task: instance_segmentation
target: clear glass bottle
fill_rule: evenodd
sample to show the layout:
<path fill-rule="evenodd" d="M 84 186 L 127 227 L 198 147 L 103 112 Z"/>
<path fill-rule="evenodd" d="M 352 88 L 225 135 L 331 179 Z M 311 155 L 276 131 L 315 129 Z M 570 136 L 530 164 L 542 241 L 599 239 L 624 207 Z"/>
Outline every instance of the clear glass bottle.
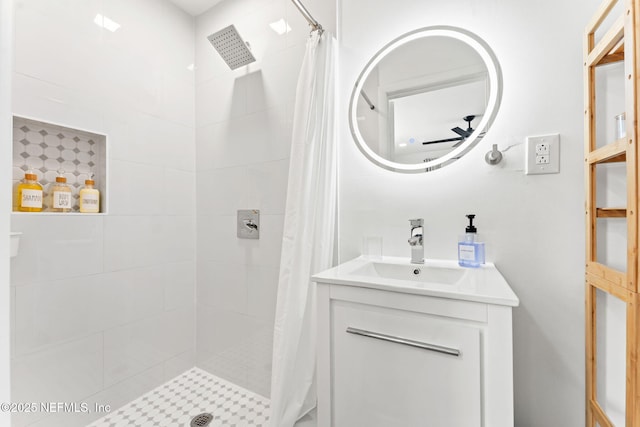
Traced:
<path fill-rule="evenodd" d="M 67 180 L 64 175 L 64 171 L 59 171 L 55 182 L 50 185 L 48 191 L 48 207 L 50 212 L 70 212 L 73 207 L 73 199 L 71 187 L 67 184 Z"/>
<path fill-rule="evenodd" d="M 13 210 L 21 212 L 41 212 L 43 208 L 43 186 L 38 182 L 36 174 L 30 170 L 25 173 L 24 180 L 17 184 L 15 190 Z"/>
<path fill-rule="evenodd" d="M 95 182 L 92 177 L 89 179 L 85 180 L 85 186 L 80 190 L 79 195 L 79 208 L 81 213 L 100 213 L 100 191 L 94 188 Z"/>

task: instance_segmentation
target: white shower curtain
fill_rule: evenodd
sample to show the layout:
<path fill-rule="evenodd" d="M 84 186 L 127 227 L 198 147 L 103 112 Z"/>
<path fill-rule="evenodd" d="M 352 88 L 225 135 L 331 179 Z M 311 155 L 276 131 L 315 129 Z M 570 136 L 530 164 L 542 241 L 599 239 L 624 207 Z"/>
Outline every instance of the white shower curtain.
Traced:
<path fill-rule="evenodd" d="M 309 276 L 332 266 L 333 254 L 337 190 L 334 115 L 335 40 L 327 33 L 321 35 L 315 30 L 310 36 L 298 82 L 294 115 L 291 154 L 275 323 L 271 394 L 270 427 L 290 427 L 316 405 L 315 373 L 316 353 L 316 289 Z"/>

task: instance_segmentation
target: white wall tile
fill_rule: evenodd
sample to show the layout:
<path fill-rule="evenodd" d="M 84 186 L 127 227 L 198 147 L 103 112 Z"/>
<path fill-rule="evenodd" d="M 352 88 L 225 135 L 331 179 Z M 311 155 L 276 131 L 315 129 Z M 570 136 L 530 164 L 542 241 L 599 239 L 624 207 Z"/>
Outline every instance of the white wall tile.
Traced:
<path fill-rule="evenodd" d="M 13 214 L 12 219 L 12 230 L 17 231 L 22 231 L 20 246 L 20 256 L 11 259 L 11 266 L 12 284 L 16 285 L 89 275 L 102 272 L 103 242 L 103 217 L 95 216 L 34 215 L 22 214 Z"/>
<path fill-rule="evenodd" d="M 16 320 L 16 288 L 13 286 L 11 286 L 10 293 L 10 319 L 9 323 L 10 327 L 10 357 L 13 358 L 15 354 L 16 344 L 15 338 Z"/>
<path fill-rule="evenodd" d="M 61 280 L 33 285 L 16 287 L 15 318 L 15 352 L 20 355 L 42 349 L 68 340 L 74 339 L 112 327 L 124 324 L 162 312 L 164 301 L 164 267 L 158 266 Z"/>
<path fill-rule="evenodd" d="M 93 296 L 99 275 L 45 283 L 39 285 L 23 286 L 16 288 L 15 312 L 16 310 L 15 326 L 16 340 L 15 355 L 21 355 L 38 350 L 71 339 L 81 337 L 95 331 L 96 320 Z"/>
<path fill-rule="evenodd" d="M 95 329 L 104 330 L 161 313 L 164 306 L 164 290 L 166 278 L 164 266 L 153 266 L 136 269 L 119 271 L 105 274 L 100 277 L 96 285 L 90 309 L 94 311 L 92 318 L 96 317 Z"/>
<path fill-rule="evenodd" d="M 184 62 L 184 68 L 180 74 L 175 74 L 164 72 L 162 76 L 162 81 L 160 97 L 161 106 L 160 115 L 174 122 L 191 127 L 195 126 L 195 95 L 193 75 L 187 68 L 193 61 Z"/>
<path fill-rule="evenodd" d="M 14 115 L 42 120 L 68 127 L 90 130 L 97 133 L 104 133 L 100 108 L 95 102 L 95 97 L 87 96 L 86 92 L 71 90 L 24 74 L 14 73 L 13 78 L 13 92 L 21 95 L 13 97 L 13 111 Z"/>
<path fill-rule="evenodd" d="M 220 309 L 213 309 L 199 304 L 197 308 L 197 366 L 231 381 L 247 386 L 249 359 L 251 355 L 251 340 L 255 338 L 256 332 L 260 327 L 260 322 L 246 315 Z"/>
<path fill-rule="evenodd" d="M 247 269 L 248 309 L 247 307 L 247 313 L 252 316 L 268 322 L 272 323 L 275 317 L 275 311 L 277 299 L 277 295 L 279 274 L 279 266 L 257 266 L 249 265 Z"/>
<path fill-rule="evenodd" d="M 196 96 L 196 122 L 199 127 L 240 117 L 247 114 L 247 76 L 240 76 L 238 77 L 227 74 L 225 74 L 197 85 Z"/>
<path fill-rule="evenodd" d="M 197 245 L 197 256 L 198 260 L 212 260 L 219 263 L 230 263 L 241 264 L 245 263 L 246 255 L 252 245 L 257 246 L 256 240 L 251 243 L 245 243 L 248 241 L 237 238 L 237 216 L 235 215 L 214 215 L 198 216 L 197 221 L 198 226 Z"/>
<path fill-rule="evenodd" d="M 197 270 L 198 284 L 197 302 L 201 305 L 206 305 L 210 307 L 216 307 L 240 313 L 247 313 L 247 279 L 246 266 L 242 264 L 218 263 L 214 261 L 199 261 Z"/>
<path fill-rule="evenodd" d="M 191 261 L 195 260 L 196 254 L 196 238 L 195 234 L 196 230 L 196 222 L 194 216 L 168 216 L 163 218 L 164 223 L 162 237 L 162 244 L 164 252 L 163 262 L 176 262 Z"/>
<path fill-rule="evenodd" d="M 116 159 L 167 167 L 180 170 L 193 171 L 195 167 L 195 158 L 194 129 L 184 125 L 167 121 L 152 115 L 134 110 L 117 102 L 105 102 L 103 107 L 104 115 L 104 127 L 109 136 L 110 152 L 111 157 Z"/>
<path fill-rule="evenodd" d="M 191 216 L 195 215 L 196 205 L 196 188 L 195 173 L 167 168 L 164 174 L 164 182 L 162 186 L 162 203 L 165 215 L 178 215 Z"/>
<path fill-rule="evenodd" d="M 189 308 L 194 309 L 196 294 L 196 265 L 195 261 L 186 261 L 188 262 L 168 263 L 163 266 L 164 298 L 164 310 L 170 310 L 181 308 Z"/>
<path fill-rule="evenodd" d="M 247 115 L 239 118 L 197 128 L 196 141 L 198 155 L 197 166 L 199 170 L 246 165 L 263 161 L 279 160 L 289 157 L 291 135 L 288 128 L 287 107 L 277 107 Z"/>
<path fill-rule="evenodd" d="M 298 77 L 302 63 L 304 44 L 300 44 L 281 51 L 274 52 L 264 57 L 259 70 L 246 76 L 247 94 L 247 112 L 251 113 L 294 103 Z"/>
<path fill-rule="evenodd" d="M 54 347 L 44 351 L 25 356 L 15 358 L 12 362 L 12 400 L 16 402 L 73 402 L 98 392 L 103 387 L 102 378 L 103 343 L 102 334 L 96 334 L 91 336 Z M 24 421 L 33 421 L 41 417 L 38 413 L 34 418 L 26 414 L 20 414 L 12 419 L 15 425 L 24 425 Z"/>
<path fill-rule="evenodd" d="M 195 222 L 194 217 L 188 216 L 111 216 L 105 219 L 105 271 L 112 271 L 154 265 L 158 265 L 168 262 L 175 262 L 190 261 L 195 259 Z"/>
<path fill-rule="evenodd" d="M 163 366 L 164 370 L 164 376 L 165 382 L 177 376 L 182 374 L 195 366 L 195 347 L 193 350 L 185 352 L 165 361 Z M 195 317 L 193 327 L 195 328 Z"/>
<path fill-rule="evenodd" d="M 110 164 L 110 201 L 109 205 L 110 215 L 161 215 L 166 209 L 166 205 L 171 202 L 167 197 L 166 189 L 164 185 L 164 175 L 162 167 L 120 160 L 112 160 Z"/>
<path fill-rule="evenodd" d="M 101 74 L 86 72 L 86 64 L 94 64 L 100 62 L 101 56 L 100 43 L 101 29 L 93 23 L 94 15 L 101 10 L 101 2 L 97 0 L 84 1 L 80 0 L 72 0 L 63 4 L 54 6 L 43 1 L 25 2 L 16 8 L 15 21 L 15 68 L 18 72 L 74 89 L 90 90 L 100 87 Z M 33 45 L 35 40 L 48 40 L 47 49 Z M 52 31 L 52 22 L 55 26 L 55 31 Z M 50 64 L 43 68 L 42 63 Z M 34 55 L 36 49 L 38 54 Z"/>
<path fill-rule="evenodd" d="M 266 397 L 270 396 L 272 362 L 273 352 L 273 323 L 268 321 L 266 322 L 260 322 L 253 335 L 252 334 L 248 352 L 247 380 L 248 388 Z"/>
<path fill-rule="evenodd" d="M 197 215 L 236 215 L 238 209 L 245 209 L 250 206 L 248 202 L 249 185 L 246 167 L 232 167 L 232 168 L 198 171 L 197 176 Z"/>
<path fill-rule="evenodd" d="M 287 187 L 288 180 L 289 158 L 281 160 L 254 164 L 247 167 L 247 172 L 248 176 L 247 180 L 248 200 L 247 206 L 253 208 L 260 209 L 262 215 L 284 214 L 286 205 Z"/>
<path fill-rule="evenodd" d="M 193 348 L 193 310 L 174 310 L 146 319 L 105 331 L 104 374 L 105 386 L 112 385 Z"/>
<path fill-rule="evenodd" d="M 107 413 L 115 413 L 118 408 L 137 398 L 141 395 L 165 382 L 162 365 L 158 365 L 116 384 L 88 397 L 82 399 L 88 406 L 92 410 L 110 405 L 111 410 Z M 70 413 L 61 412 L 50 414 L 45 418 L 29 426 L 30 427 L 83 427 L 108 414 L 104 412 L 78 413 Z"/>
<path fill-rule="evenodd" d="M 104 228 L 105 237 L 104 248 L 104 263 L 105 271 L 114 271 L 164 263 L 166 252 L 164 229 L 165 217 L 129 216 L 109 216 L 105 219 Z"/>

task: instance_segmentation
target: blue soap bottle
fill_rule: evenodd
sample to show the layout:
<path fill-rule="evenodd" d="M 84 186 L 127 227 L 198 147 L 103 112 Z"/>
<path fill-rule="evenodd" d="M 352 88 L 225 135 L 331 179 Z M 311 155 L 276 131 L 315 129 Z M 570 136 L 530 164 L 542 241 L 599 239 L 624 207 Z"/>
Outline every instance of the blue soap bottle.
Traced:
<path fill-rule="evenodd" d="M 484 243 L 478 241 L 477 233 L 477 229 L 473 224 L 474 214 L 465 215 L 469 220 L 469 224 L 465 230 L 465 234 L 459 238 L 458 245 L 458 262 L 460 266 L 465 267 L 477 268 L 485 263 L 485 247 Z"/>

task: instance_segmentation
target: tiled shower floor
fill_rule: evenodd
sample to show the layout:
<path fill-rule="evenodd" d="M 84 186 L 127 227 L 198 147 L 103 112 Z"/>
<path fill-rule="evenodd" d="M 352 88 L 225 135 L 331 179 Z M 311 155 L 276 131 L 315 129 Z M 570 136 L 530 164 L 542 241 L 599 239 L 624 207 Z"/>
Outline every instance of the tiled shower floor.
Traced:
<path fill-rule="evenodd" d="M 209 427 L 267 427 L 269 415 L 269 400 L 197 368 L 194 368 L 93 423 L 88 427 L 189 427 L 192 417 L 202 413 L 210 413 L 215 417 Z"/>

